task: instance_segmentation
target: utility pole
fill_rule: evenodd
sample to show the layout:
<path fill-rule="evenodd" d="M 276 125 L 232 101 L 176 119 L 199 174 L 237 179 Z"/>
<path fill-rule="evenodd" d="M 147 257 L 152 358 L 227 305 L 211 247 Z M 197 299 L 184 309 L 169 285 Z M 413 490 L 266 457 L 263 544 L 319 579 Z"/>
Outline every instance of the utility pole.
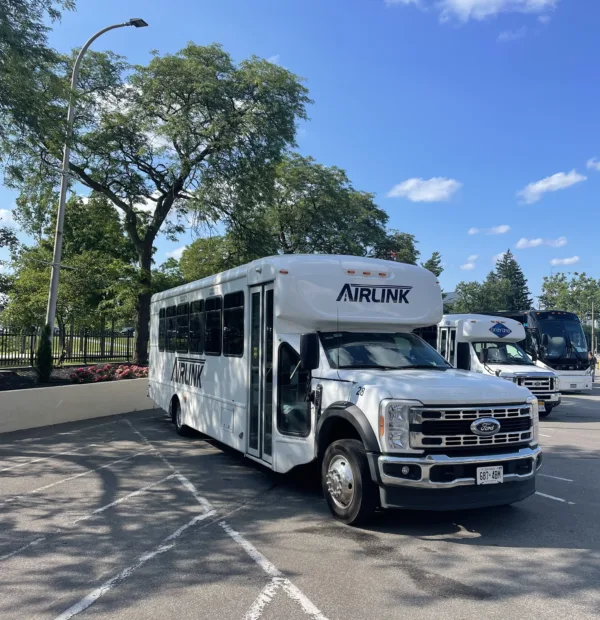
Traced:
<path fill-rule="evenodd" d="M 142 18 L 133 18 L 127 22 L 106 27 L 92 36 L 80 50 L 73 67 L 67 115 L 67 122 L 66 139 L 64 147 L 58 210 L 55 237 L 51 276 L 46 319 L 46 324 L 50 325 L 50 333 L 52 339 L 56 312 L 59 278 L 61 265 L 64 216 L 69 177 L 70 144 L 75 110 L 74 103 L 74 94 L 76 90 L 79 70 L 83 57 L 90 46 L 99 36 L 113 29 L 129 26 L 138 28 L 149 26 Z"/>

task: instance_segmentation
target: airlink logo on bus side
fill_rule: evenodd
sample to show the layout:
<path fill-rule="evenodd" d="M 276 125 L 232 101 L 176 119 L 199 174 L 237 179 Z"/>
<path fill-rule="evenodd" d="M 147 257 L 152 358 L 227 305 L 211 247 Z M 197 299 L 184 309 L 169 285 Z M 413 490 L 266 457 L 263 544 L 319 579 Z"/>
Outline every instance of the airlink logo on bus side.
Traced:
<path fill-rule="evenodd" d="M 201 388 L 201 378 L 205 363 L 206 360 L 201 360 L 188 358 L 176 357 L 172 371 L 171 380 L 172 381 L 194 387 Z"/>
<path fill-rule="evenodd" d="M 409 303 L 407 296 L 412 287 L 408 286 L 380 285 L 375 285 L 365 286 L 361 284 L 350 284 L 346 283 L 337 297 L 337 301 L 350 302 L 385 303 Z"/>

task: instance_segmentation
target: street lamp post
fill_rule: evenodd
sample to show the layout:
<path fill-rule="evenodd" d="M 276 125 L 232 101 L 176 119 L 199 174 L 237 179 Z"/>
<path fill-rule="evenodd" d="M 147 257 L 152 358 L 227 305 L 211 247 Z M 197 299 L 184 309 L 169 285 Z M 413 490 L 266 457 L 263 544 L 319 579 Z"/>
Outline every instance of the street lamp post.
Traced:
<path fill-rule="evenodd" d="M 63 228 L 66 197 L 68 186 L 70 150 L 70 145 L 74 116 L 74 104 L 73 95 L 76 90 L 80 65 L 84 55 L 92 43 L 103 34 L 114 29 L 129 26 L 138 28 L 149 26 L 142 18 L 132 18 L 127 22 L 109 26 L 99 31 L 90 38 L 81 49 L 77 57 L 73 68 L 67 116 L 67 124 L 66 139 L 64 147 L 61 175 L 61 180 L 55 237 L 49 295 L 46 318 L 46 322 L 50 327 L 50 334 L 53 335 L 57 301 L 59 277 L 61 265 Z"/>

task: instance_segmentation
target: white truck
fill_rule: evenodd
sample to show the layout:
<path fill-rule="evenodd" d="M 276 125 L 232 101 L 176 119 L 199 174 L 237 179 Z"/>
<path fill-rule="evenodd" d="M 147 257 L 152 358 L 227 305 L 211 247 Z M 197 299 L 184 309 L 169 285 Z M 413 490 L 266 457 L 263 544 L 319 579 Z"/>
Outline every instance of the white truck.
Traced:
<path fill-rule="evenodd" d="M 525 339 L 525 330 L 522 324 L 513 319 L 475 314 L 452 314 L 444 316 L 438 325 L 437 338 L 437 349 L 453 367 L 498 377 L 528 388 L 537 398 L 540 418 L 548 416 L 553 408 L 559 405 L 561 401 L 558 378 L 555 372 L 538 367 L 518 344 Z"/>
<path fill-rule="evenodd" d="M 271 470 L 282 473 L 315 460 L 319 463 L 324 494 L 332 514 L 347 524 L 359 524 L 379 508 L 442 510 L 502 505 L 522 500 L 535 492 L 535 478 L 543 458 L 538 442 L 538 400 L 524 387 L 481 374 L 454 369 L 435 350 L 412 332 L 414 328 L 438 323 L 442 317 L 442 294 L 435 276 L 421 267 L 351 256 L 287 255 L 267 258 L 152 296 L 149 396 L 170 414 L 180 435 L 196 429 L 237 450 Z"/>

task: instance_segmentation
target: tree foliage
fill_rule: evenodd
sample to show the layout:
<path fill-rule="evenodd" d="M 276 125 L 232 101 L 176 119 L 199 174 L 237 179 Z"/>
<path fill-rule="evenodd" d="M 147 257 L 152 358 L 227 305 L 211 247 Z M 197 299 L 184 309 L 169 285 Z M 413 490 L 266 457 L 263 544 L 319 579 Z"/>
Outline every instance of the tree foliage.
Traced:
<path fill-rule="evenodd" d="M 195 195 L 207 178 L 226 180 L 237 174 L 258 175 L 266 164 L 276 162 L 285 148 L 294 143 L 296 121 L 306 116 L 307 92 L 296 76 L 281 67 L 254 57 L 237 64 L 217 44 L 204 47 L 190 43 L 178 53 L 161 56 L 156 53 L 147 65 L 130 67 L 113 54 L 88 53 L 82 67 L 72 141 L 71 173 L 76 181 L 103 196 L 123 214 L 124 228 L 135 249 L 139 268 L 136 329 L 136 361 L 145 362 L 147 358 L 149 307 L 152 284 L 151 266 L 154 240 L 161 231 L 173 237 L 184 229 L 181 219 L 195 202 L 195 216 L 205 220 L 218 220 L 221 213 L 200 208 Z M 26 140 L 11 141 L 8 150 L 10 161 L 6 167 L 8 181 L 22 191 L 21 211 L 25 202 L 44 214 L 49 208 L 49 200 L 59 181 L 58 174 L 64 131 L 64 115 L 68 93 L 68 77 L 71 58 L 62 71 L 58 67 L 48 83 L 48 91 L 38 103 L 39 117 L 27 125 Z M 63 90 L 55 85 L 57 78 Z"/>
<path fill-rule="evenodd" d="M 546 309 L 567 311 L 577 313 L 582 319 L 591 317 L 591 311 L 593 302 L 596 317 L 600 314 L 600 281 L 588 276 L 584 273 L 575 272 L 572 274 L 558 273 L 543 278 L 542 293 L 540 297 L 540 304 Z"/>
<path fill-rule="evenodd" d="M 424 263 L 422 263 L 422 266 L 432 272 L 438 278 L 444 270 L 442 266 L 442 261 L 440 252 L 434 251 L 431 257 Z"/>
<path fill-rule="evenodd" d="M 509 249 L 497 262 L 495 272 L 498 279 L 508 283 L 508 291 L 503 301 L 503 306 L 498 310 L 505 310 L 509 312 L 522 312 L 528 310 L 532 307 L 532 301 L 525 276 L 520 266 Z"/>

